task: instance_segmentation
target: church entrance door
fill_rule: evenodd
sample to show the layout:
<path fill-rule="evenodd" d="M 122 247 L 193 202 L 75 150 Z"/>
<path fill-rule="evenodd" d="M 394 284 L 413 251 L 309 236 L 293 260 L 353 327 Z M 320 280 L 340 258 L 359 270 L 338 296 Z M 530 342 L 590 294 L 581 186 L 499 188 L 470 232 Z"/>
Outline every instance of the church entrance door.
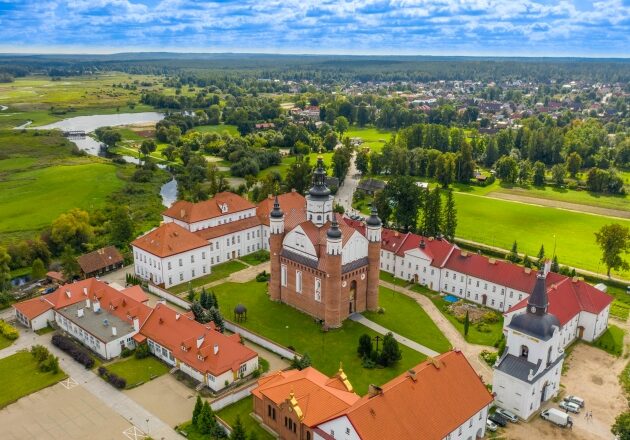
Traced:
<path fill-rule="evenodd" d="M 356 297 L 357 283 L 354 279 L 350 284 L 349 301 L 349 314 L 355 313 L 356 309 Z"/>

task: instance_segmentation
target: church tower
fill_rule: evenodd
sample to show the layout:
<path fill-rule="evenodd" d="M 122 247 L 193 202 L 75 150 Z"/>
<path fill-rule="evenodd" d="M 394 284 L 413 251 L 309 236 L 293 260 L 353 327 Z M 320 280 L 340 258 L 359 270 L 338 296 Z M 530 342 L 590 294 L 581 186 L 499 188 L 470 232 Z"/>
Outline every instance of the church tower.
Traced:
<path fill-rule="evenodd" d="M 327 238 L 326 244 L 325 267 L 326 274 L 324 295 L 325 307 L 325 324 L 331 328 L 337 328 L 341 326 L 341 296 L 342 252 L 342 233 L 335 217 L 333 217 L 332 223 L 326 234 Z"/>
<path fill-rule="evenodd" d="M 375 206 L 372 206 L 371 214 L 366 221 L 366 236 L 368 240 L 368 264 L 367 287 L 367 297 L 366 306 L 368 310 L 373 311 L 378 310 L 379 300 L 379 292 L 380 258 L 382 224 Z"/>
<path fill-rule="evenodd" d="M 281 301 L 281 290 L 282 272 L 280 258 L 284 236 L 284 214 L 279 205 L 278 197 L 276 196 L 273 208 L 270 214 L 270 272 L 269 289 L 270 299 L 274 301 Z"/>
<path fill-rule="evenodd" d="M 493 391 L 496 397 L 495 401 L 499 406 L 512 412 L 521 418 L 527 420 L 547 401 L 558 394 L 560 382 L 560 375 L 564 357 L 564 353 L 560 339 L 560 323 L 556 316 L 548 312 L 548 299 L 546 279 L 551 263 L 547 261 L 544 268 L 537 275 L 535 287 L 529 297 L 526 312 L 514 316 L 507 327 L 507 338 L 505 351 L 494 367 Z"/>
<path fill-rule="evenodd" d="M 313 174 L 313 185 L 306 196 L 307 206 L 307 220 L 312 221 L 316 226 L 320 227 L 328 221 L 331 221 L 333 217 L 333 197 L 330 190 L 326 184 L 326 173 L 321 155 L 318 159 L 316 168 Z"/>

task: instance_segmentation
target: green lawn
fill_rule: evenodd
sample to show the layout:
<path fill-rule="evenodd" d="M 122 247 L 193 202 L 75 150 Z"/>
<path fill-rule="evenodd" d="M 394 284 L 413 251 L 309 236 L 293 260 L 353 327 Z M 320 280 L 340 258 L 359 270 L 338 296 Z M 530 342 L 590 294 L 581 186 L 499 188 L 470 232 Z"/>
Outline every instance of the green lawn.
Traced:
<path fill-rule="evenodd" d="M 231 426 L 234 425 L 237 416 L 240 416 L 240 420 L 248 435 L 252 432 L 255 432 L 259 440 L 273 439 L 274 437 L 261 427 L 259 423 L 249 414 L 253 412 L 253 398 L 251 395 L 217 412 L 216 415 Z"/>
<path fill-rule="evenodd" d="M 215 132 L 221 134 L 225 132 L 233 136 L 240 136 L 237 127 L 234 125 L 221 124 L 223 125 L 204 125 L 195 127 L 190 131 L 195 131 L 204 133 L 207 132 Z"/>
<path fill-rule="evenodd" d="M 204 285 L 227 277 L 232 273 L 246 268 L 246 265 L 236 260 L 231 260 L 211 267 L 211 273 L 203 277 L 194 280 L 188 283 L 184 283 L 171 287 L 169 290 L 175 293 L 187 292 L 191 287 L 194 289 L 198 288 Z"/>
<path fill-rule="evenodd" d="M 8 347 L 12 345 L 14 341 L 7 338 L 2 335 L 0 335 L 0 350 Z"/>
<path fill-rule="evenodd" d="M 253 265 L 257 265 L 267 261 L 269 261 L 270 257 L 269 252 L 264 250 L 258 251 L 239 258 L 242 261 L 248 264 Z"/>
<path fill-rule="evenodd" d="M 415 300 L 405 295 L 383 287 L 380 287 L 379 305 L 384 309 L 385 313 L 369 312 L 362 313 L 365 317 L 392 331 L 415 341 L 440 353 L 450 350 L 452 348 L 449 342 L 431 319 Z"/>
<path fill-rule="evenodd" d="M 625 331 L 619 327 L 615 325 L 609 325 L 608 329 L 596 340 L 591 344 L 600 348 L 609 353 L 616 356 L 620 356 L 623 352 L 624 346 L 623 342 Z"/>
<path fill-rule="evenodd" d="M 361 146 L 368 146 L 371 151 L 380 152 L 385 143 L 390 140 L 393 132 L 372 127 L 363 127 L 353 126 L 343 135 L 351 138 L 356 137 L 362 138 L 364 142 Z"/>
<path fill-rule="evenodd" d="M 395 277 L 391 274 L 387 272 L 381 270 L 379 276 L 381 280 L 394 284 L 398 286 L 404 287 L 410 284 L 408 281 L 398 278 Z"/>
<path fill-rule="evenodd" d="M 0 388 L 0 408 L 4 407 L 20 398 L 52 385 L 67 377 L 67 375 L 61 370 L 56 374 L 39 371 L 37 363 L 29 352 L 21 351 L 20 352 L 0 360 L 0 377 L 2 377 L 2 385 Z"/>
<path fill-rule="evenodd" d="M 630 305 L 623 302 L 617 300 L 613 300 L 610 311 L 610 315 L 618 318 L 626 322 L 630 314 Z"/>
<path fill-rule="evenodd" d="M 137 359 L 131 355 L 131 357 L 106 365 L 107 370 L 127 380 L 127 389 L 131 388 L 140 383 L 147 382 L 153 378 L 167 373 L 170 368 L 166 364 L 151 356 L 141 359 Z"/>
<path fill-rule="evenodd" d="M 244 284 L 234 283 L 225 283 L 212 288 L 218 298 L 223 315 L 229 319 L 233 316 L 234 307 L 238 304 L 244 304 L 248 309 L 248 320 L 243 325 L 255 332 L 286 346 L 291 346 L 301 353 L 307 352 L 312 358 L 313 366 L 329 376 L 337 372 L 340 360 L 350 380 L 359 394 L 366 394 L 369 383 L 382 384 L 421 362 L 426 357 L 401 345 L 403 359 L 392 368 L 382 369 L 366 369 L 362 367 L 361 362 L 356 353 L 359 337 L 365 333 L 373 337 L 378 334 L 357 323 L 347 319 L 341 328 L 323 333 L 319 324 L 311 317 L 281 303 L 270 302 L 267 293 L 267 283 L 258 283 L 253 281 Z"/>
<path fill-rule="evenodd" d="M 458 216 L 457 236 L 466 239 L 506 249 L 510 249 L 514 240 L 517 240 L 519 251 L 535 256 L 543 243 L 546 250 L 551 254 L 555 243 L 560 264 L 568 265 L 605 274 L 605 267 L 599 262 L 601 253 L 595 242 L 594 233 L 606 224 L 619 223 L 630 227 L 630 220 L 615 219 L 546 207 L 529 205 L 483 197 L 477 197 L 460 193 L 455 193 Z M 621 276 L 630 277 L 630 273 L 626 272 Z"/>

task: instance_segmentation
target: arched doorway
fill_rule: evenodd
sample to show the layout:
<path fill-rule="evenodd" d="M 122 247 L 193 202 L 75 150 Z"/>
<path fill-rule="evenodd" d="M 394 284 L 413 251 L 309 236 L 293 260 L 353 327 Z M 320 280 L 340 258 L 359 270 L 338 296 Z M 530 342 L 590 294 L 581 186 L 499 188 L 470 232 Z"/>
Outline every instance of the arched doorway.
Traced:
<path fill-rule="evenodd" d="M 549 384 L 550 383 L 546 382 L 545 383 L 542 388 L 541 393 L 541 403 L 545 402 L 547 400 L 547 396 L 546 396 Z"/>
<path fill-rule="evenodd" d="M 416 274 L 414 274 L 413 278 L 413 282 L 416 284 L 418 284 L 418 275 Z"/>
<path fill-rule="evenodd" d="M 356 296 L 357 284 L 356 280 L 352 280 L 350 284 L 349 299 L 349 314 L 355 313 L 356 309 Z"/>
<path fill-rule="evenodd" d="M 482 439 L 483 437 L 483 432 L 482 428 L 479 428 L 476 434 L 476 438 L 478 439 Z"/>

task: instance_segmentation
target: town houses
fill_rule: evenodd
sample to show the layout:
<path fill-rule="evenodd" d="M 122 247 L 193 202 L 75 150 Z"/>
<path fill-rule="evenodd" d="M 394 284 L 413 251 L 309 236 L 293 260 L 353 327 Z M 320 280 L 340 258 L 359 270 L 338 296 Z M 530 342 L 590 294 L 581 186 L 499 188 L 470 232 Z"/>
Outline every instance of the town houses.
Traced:
<path fill-rule="evenodd" d="M 106 361 L 119 356 L 124 348 L 133 349 L 139 344 L 148 344 L 149 352 L 169 365 L 180 370 L 214 391 L 219 391 L 239 379 L 249 376 L 259 369 L 257 353 L 241 344 L 239 334 L 225 335 L 217 331 L 213 323 L 202 324 L 194 320 L 193 312 L 181 313 L 162 303 L 157 303 L 154 308 L 148 306 L 146 296 L 138 286 L 119 290 L 106 283 L 94 278 L 63 285 L 51 294 L 30 299 L 13 305 L 17 319 L 21 324 L 35 330 L 40 330 L 51 324 L 70 335 Z"/>
<path fill-rule="evenodd" d="M 311 367 L 301 371 L 280 371 L 259 379 L 257 388 L 253 389 L 254 403 L 254 414 L 281 439 L 312 440 L 369 440 L 417 438 L 427 440 L 484 438 L 488 411 L 494 399 L 461 351 L 452 350 L 427 360 L 381 386 L 371 385 L 367 395 L 361 397 L 355 393 L 351 381 L 342 368 L 331 378 Z"/>

